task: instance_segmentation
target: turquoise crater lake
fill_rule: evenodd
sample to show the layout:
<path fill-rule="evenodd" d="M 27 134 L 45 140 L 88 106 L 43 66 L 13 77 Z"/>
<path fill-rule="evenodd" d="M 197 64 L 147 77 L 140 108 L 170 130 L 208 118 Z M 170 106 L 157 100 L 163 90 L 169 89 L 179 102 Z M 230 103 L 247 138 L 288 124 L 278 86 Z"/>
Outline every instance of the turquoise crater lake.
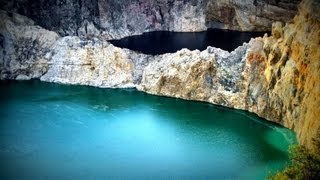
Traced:
<path fill-rule="evenodd" d="M 295 135 L 292 131 L 259 118 L 253 114 L 204 103 L 188 101 L 177 99 L 153 96 L 131 89 L 102 89 L 90 87 L 53 84 L 36 81 L 21 82 L 1 81 L 0 89 L 0 179 L 133 179 L 263 179 L 271 173 L 281 169 L 288 161 L 287 147 L 291 144 L 296 143 Z"/>

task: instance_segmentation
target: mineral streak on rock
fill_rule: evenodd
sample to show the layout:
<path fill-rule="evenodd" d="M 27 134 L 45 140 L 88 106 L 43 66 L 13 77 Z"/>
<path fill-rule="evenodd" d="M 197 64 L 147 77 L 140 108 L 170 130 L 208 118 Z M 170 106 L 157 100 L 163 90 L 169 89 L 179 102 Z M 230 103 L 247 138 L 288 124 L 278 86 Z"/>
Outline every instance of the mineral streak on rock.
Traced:
<path fill-rule="evenodd" d="M 287 127 L 294 129 L 300 143 L 312 148 L 312 139 L 320 128 L 320 50 L 320 2 L 316 0 L 304 0 L 299 7 L 299 12 L 292 22 L 287 24 L 282 28 L 283 24 L 279 23 L 274 24 L 271 37 L 258 38 L 257 40 L 264 45 L 260 49 L 255 51 L 247 50 L 246 68 L 243 74 L 246 84 L 246 88 L 248 93 L 246 101 L 246 109 L 268 119 L 282 124 Z M 251 93 L 256 91 L 256 88 L 260 88 L 258 93 Z"/>

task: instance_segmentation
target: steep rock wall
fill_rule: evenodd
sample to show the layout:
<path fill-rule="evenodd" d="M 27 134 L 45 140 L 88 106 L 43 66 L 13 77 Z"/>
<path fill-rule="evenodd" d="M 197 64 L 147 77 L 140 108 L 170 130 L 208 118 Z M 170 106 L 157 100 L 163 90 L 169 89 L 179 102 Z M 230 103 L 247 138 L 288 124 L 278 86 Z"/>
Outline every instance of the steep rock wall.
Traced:
<path fill-rule="evenodd" d="M 56 42 L 52 49 L 52 58 L 50 62 L 48 72 L 40 78 L 42 81 L 55 82 L 69 84 L 74 84 L 95 86 L 102 87 L 120 88 L 135 87 L 136 84 L 139 83 L 142 76 L 142 72 L 145 66 L 152 60 L 151 56 L 141 54 L 115 47 L 110 43 L 97 40 L 95 41 L 83 41 L 78 37 L 72 36 L 74 37 L 64 37 Z"/>
<path fill-rule="evenodd" d="M 39 25 L 47 29 L 52 30 L 58 33 L 62 36 L 72 35 L 76 35 L 82 38 L 88 38 L 97 37 L 105 39 L 115 39 L 157 30 L 178 31 L 188 32 L 197 31 L 203 31 L 209 28 L 221 28 L 244 31 L 270 31 L 272 22 L 275 20 L 285 22 L 289 21 L 296 13 L 297 7 L 300 0 L 294 0 L 290 1 L 286 0 L 129 0 L 39 0 L 35 1 L 23 0 L 4 0 L 0 2 L 0 8 L 10 12 L 15 12 L 26 16 L 32 19 Z"/>
<path fill-rule="evenodd" d="M 54 32 L 46 30 L 40 27 L 35 25 L 34 21 L 17 14 L 13 13 L 8 13 L 4 11 L 0 10 L 0 56 L 0 79 L 6 78 L 9 79 L 23 79 L 38 78 L 44 74 L 47 70 L 49 57 L 48 58 L 48 53 L 50 53 L 52 45 L 54 44 L 59 37 L 59 35 Z"/>
<path fill-rule="evenodd" d="M 305 0 L 299 7 L 299 12 L 292 22 L 283 27 L 281 23 L 274 24 L 273 28 L 272 37 L 265 37 L 259 41 L 264 45 L 260 46 L 247 52 L 246 68 L 243 73 L 247 93 L 246 100 L 246 109 L 266 118 L 282 124 L 287 127 L 294 129 L 297 134 L 300 143 L 312 148 L 312 140 L 320 129 L 320 50 L 320 2 L 315 0 Z M 253 77 L 253 72 L 256 72 Z"/>
<path fill-rule="evenodd" d="M 201 52 L 197 50 L 191 51 L 184 49 L 173 54 L 167 54 L 159 56 L 157 60 L 152 62 L 145 68 L 142 80 L 137 89 L 153 94 L 180 98 L 190 100 L 195 100 L 208 102 L 230 107 L 243 109 L 244 99 L 239 88 L 241 84 L 241 73 L 243 70 L 245 60 L 244 56 L 248 48 L 250 48 L 250 44 L 244 44 L 243 46 L 239 47 L 234 51 L 230 53 L 217 48 L 209 47 L 205 50 Z"/>

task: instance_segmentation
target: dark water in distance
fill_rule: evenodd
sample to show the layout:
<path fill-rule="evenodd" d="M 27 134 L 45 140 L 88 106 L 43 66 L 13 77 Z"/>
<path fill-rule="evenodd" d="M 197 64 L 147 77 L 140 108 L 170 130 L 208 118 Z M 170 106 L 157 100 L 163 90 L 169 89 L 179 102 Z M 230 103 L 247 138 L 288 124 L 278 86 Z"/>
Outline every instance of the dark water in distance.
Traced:
<path fill-rule="evenodd" d="M 251 38 L 263 36 L 265 32 L 243 32 L 227 30 L 217 29 L 208 29 L 207 31 L 201 32 L 176 32 L 162 31 L 148 32 L 141 35 L 132 36 L 128 37 L 118 40 L 111 40 L 110 42 L 114 45 L 118 47 L 125 48 L 141 52 L 145 54 L 157 55 L 162 54 L 169 53 L 173 53 L 183 48 L 187 48 L 191 50 L 199 49 L 200 51 L 205 50 L 209 46 L 220 48 L 228 51 L 232 51 L 245 42 L 249 42 Z"/>
<path fill-rule="evenodd" d="M 186 101 L 177 99 L 153 96 L 131 89 L 102 89 L 90 87 L 73 86 L 45 83 L 36 81 L 26 82 L 0 82 L 0 179 L 68 179 L 72 180 L 105 179 L 264 179 L 269 173 L 281 169 L 288 160 L 287 149 L 289 145 L 296 142 L 294 133 L 287 129 L 265 121 L 250 113 L 221 107 L 205 103 Z"/>

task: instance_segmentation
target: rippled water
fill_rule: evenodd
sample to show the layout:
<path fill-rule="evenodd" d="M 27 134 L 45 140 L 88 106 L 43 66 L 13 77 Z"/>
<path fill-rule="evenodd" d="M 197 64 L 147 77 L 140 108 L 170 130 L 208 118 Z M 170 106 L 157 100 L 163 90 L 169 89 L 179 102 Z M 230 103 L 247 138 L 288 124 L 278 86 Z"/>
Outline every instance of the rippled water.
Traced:
<path fill-rule="evenodd" d="M 209 104 L 162 97 L 153 96 L 131 89 L 121 90 L 51 84 L 35 81 L 27 82 L 0 82 L 0 179 L 107 179 L 111 178 L 130 179 L 168 179 L 197 179 L 201 178 L 218 179 L 262 179 L 270 173 L 282 168 L 288 160 L 287 149 L 289 144 L 295 143 L 295 136 L 292 131 L 267 122 L 249 113 L 225 108 Z"/>
<path fill-rule="evenodd" d="M 201 32 L 174 32 L 162 31 L 150 32 L 140 35 L 127 37 L 119 40 L 114 40 L 110 41 L 113 45 L 123 48 L 127 48 L 132 50 L 141 52 L 145 54 L 157 55 L 167 53 L 173 53 L 183 48 L 187 48 L 191 50 L 205 50 L 209 46 L 211 46 L 223 49 L 223 50 L 232 51 L 245 42 L 249 42 L 250 39 L 259 36 L 263 36 L 265 32 L 243 32 L 227 30 L 217 29 L 208 29 L 207 31 Z"/>

